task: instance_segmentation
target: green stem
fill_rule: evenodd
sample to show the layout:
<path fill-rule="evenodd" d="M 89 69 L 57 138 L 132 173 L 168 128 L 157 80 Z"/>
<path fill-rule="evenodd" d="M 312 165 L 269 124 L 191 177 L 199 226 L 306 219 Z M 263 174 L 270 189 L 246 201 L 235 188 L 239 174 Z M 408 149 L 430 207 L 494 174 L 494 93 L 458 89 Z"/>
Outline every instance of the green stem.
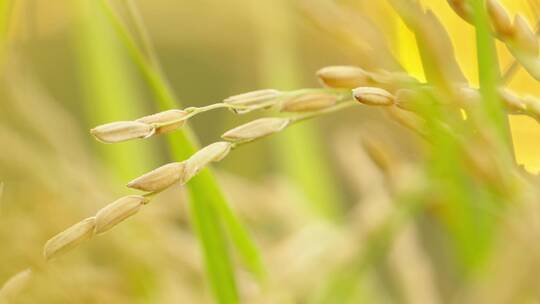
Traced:
<path fill-rule="evenodd" d="M 498 63 L 493 35 L 492 37 L 487 13 L 487 9 L 483 0 L 469 0 L 474 11 L 474 18 L 476 33 L 476 40 L 479 76 L 480 82 L 480 91 L 483 97 L 483 106 L 488 118 L 506 146 L 509 151 L 513 154 L 512 141 L 508 118 L 504 111 L 503 105 L 498 95 L 497 89 L 501 82 L 501 77 Z"/>
<path fill-rule="evenodd" d="M 238 303 L 239 299 L 237 291 L 233 267 L 222 225 L 232 237 L 233 243 L 250 270 L 260 278 L 264 272 L 260 255 L 253 241 L 249 238 L 249 234 L 229 206 L 214 176 L 208 169 L 204 169 L 188 183 L 192 220 L 203 250 L 207 273 L 214 296 L 218 303 Z M 142 39 L 146 50 L 150 54 L 150 60 L 146 58 L 105 0 L 101 2 L 114 28 L 149 86 L 156 97 L 156 102 L 162 110 L 172 109 L 179 105 L 165 77 L 160 69 L 149 40 L 143 29 L 142 22 L 138 14 L 133 14 L 135 8 L 132 3 L 128 3 L 131 16 L 135 21 L 139 34 L 146 38 Z M 182 131 L 171 134 L 167 138 L 171 152 L 176 159 L 186 159 L 198 149 L 197 142 L 189 127 Z"/>

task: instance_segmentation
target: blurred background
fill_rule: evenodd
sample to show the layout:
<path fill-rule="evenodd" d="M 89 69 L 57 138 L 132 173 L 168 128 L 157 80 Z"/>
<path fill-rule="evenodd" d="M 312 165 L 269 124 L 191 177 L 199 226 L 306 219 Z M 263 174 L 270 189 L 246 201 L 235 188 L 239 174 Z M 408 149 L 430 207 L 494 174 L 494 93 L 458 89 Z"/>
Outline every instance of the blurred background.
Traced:
<path fill-rule="evenodd" d="M 480 303 L 533 303 L 537 277 L 531 273 L 516 275 L 507 269 L 497 276 L 477 275 L 474 259 L 488 259 L 483 255 L 477 256 L 480 239 L 456 236 L 438 216 L 445 210 L 426 210 L 411 224 L 400 226 L 399 233 L 376 232 L 377 239 L 370 233 L 392 209 L 392 183 L 361 144 L 363 139 L 376 138 L 394 157 L 392 162 L 406 168 L 426 155 L 417 136 L 395 123 L 376 108 L 360 107 L 303 123 L 268 138 L 240 147 L 213 168 L 228 200 L 257 243 L 268 272 L 269 282 L 262 287 L 240 266 L 237 270 L 238 291 L 244 303 L 459 303 L 463 293 Z M 0 0 L 0 181 L 3 189 L 0 199 L 0 283 L 27 267 L 43 268 L 42 245 L 54 234 L 89 216 L 118 196 L 135 192 L 126 190 L 126 182 L 153 168 L 172 160 L 163 137 L 112 145 L 100 144 L 89 135 L 88 129 L 107 122 L 133 119 L 159 111 L 155 96 L 100 1 L 86 0 Z M 368 70 L 403 70 L 423 81 L 422 64 L 414 36 L 386 1 L 351 0 L 259 1 L 237 0 L 133 1 L 154 49 L 147 50 L 160 65 L 182 107 L 208 105 L 238 93 L 267 88 L 286 90 L 320 86 L 314 72 L 327 65 L 356 65 Z M 198 242 L 191 229 L 185 190 L 176 186 L 162 194 L 135 217 L 49 265 L 14 303 L 212 303 Z M 473 86 L 478 83 L 474 28 L 459 18 L 444 0 L 424 0 L 423 5 L 433 10 L 447 31 L 456 51 L 456 60 Z M 517 162 L 533 174 L 540 170 L 540 128 L 535 120 L 525 117 L 510 117 Z M 237 115 L 223 109 L 195 117 L 190 123 L 201 145 L 212 143 L 226 130 L 268 113 Z M 540 86 L 521 68 L 507 86 L 520 93 L 540 96 Z M 504 283 L 489 279 L 516 277 L 529 283 L 519 297 L 497 297 L 497 287 Z M 521 12 L 533 26 L 539 19 L 534 0 L 501 1 L 512 13 Z M 135 27 L 127 12 L 125 0 L 107 2 L 117 18 L 132 31 Z M 513 60 L 504 46 L 497 44 L 501 67 L 508 67 Z M 536 259 L 522 262 L 531 271 L 540 265 Z M 484 293 L 483 285 L 468 283 L 486 279 L 490 292 Z M 456 215 L 448 218 L 459 226 L 462 219 Z M 519 253 L 522 243 L 512 245 Z M 485 251 L 497 252 L 495 245 Z"/>

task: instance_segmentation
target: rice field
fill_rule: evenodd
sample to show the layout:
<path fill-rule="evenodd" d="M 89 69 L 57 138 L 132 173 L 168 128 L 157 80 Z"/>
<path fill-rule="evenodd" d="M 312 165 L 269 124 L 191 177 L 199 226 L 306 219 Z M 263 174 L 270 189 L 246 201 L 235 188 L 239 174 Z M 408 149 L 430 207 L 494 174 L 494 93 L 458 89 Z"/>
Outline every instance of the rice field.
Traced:
<path fill-rule="evenodd" d="M 78 0 L 72 1 L 0 0 L 0 244 L 0 303 L 402 303 L 407 304 L 540 303 L 539 189 L 540 153 L 540 2 L 536 0 L 350 0 L 196 1 Z"/>

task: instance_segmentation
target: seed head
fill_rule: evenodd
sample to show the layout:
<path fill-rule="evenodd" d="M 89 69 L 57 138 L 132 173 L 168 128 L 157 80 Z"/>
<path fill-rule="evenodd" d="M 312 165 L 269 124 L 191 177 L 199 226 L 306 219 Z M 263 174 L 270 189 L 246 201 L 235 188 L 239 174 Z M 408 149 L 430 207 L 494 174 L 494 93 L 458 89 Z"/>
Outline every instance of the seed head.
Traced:
<path fill-rule="evenodd" d="M 353 66 L 329 66 L 321 69 L 317 71 L 316 75 L 319 79 L 323 85 L 333 88 L 347 88 L 351 89 L 356 87 L 369 85 L 372 84 L 372 80 L 369 74 L 361 68 Z"/>
<path fill-rule="evenodd" d="M 185 163 L 185 167 L 182 178 L 181 176 L 182 184 L 188 181 L 194 176 L 203 168 L 212 162 L 217 162 L 222 160 L 230 151 L 232 144 L 228 142 L 216 142 L 205 147 L 198 151 L 189 158 Z"/>
<path fill-rule="evenodd" d="M 181 162 L 175 162 L 164 165 L 145 174 L 137 178 L 130 182 L 127 186 L 131 188 L 137 189 L 148 192 L 156 192 L 161 191 L 169 187 L 175 183 L 179 181 L 184 174 L 185 163 Z"/>
<path fill-rule="evenodd" d="M 261 118 L 237 127 L 233 129 L 228 131 L 222 135 L 222 138 L 229 141 L 239 142 L 248 141 L 254 140 L 271 134 L 282 130 L 289 124 L 290 120 L 285 118 Z"/>
<path fill-rule="evenodd" d="M 94 229 L 96 222 L 96 217 L 90 217 L 74 225 L 62 232 L 58 234 L 46 242 L 44 249 L 43 254 L 46 260 L 52 259 L 64 253 L 77 246 L 84 241 L 90 238 L 94 235 Z"/>
<path fill-rule="evenodd" d="M 514 30 L 512 40 L 516 47 L 530 55 L 537 56 L 539 51 L 538 40 L 535 34 L 527 23 L 525 19 L 520 15 L 516 15 L 514 21 Z"/>
<path fill-rule="evenodd" d="M 284 101 L 281 106 L 281 112 L 307 112 L 320 110 L 335 105 L 337 101 L 337 97 L 336 95 L 321 93 L 312 93 L 293 97 Z"/>
<path fill-rule="evenodd" d="M 140 118 L 135 121 L 140 122 L 147 124 L 156 124 L 161 125 L 156 128 L 155 134 L 162 134 L 168 132 L 173 131 L 182 127 L 185 123 L 184 118 L 189 114 L 185 111 L 175 109 L 161 112 L 151 115 Z"/>
<path fill-rule="evenodd" d="M 360 87 L 353 90 L 353 97 L 362 104 L 380 106 L 389 106 L 394 104 L 395 100 L 394 96 L 387 91 L 379 88 L 371 87 Z"/>
<path fill-rule="evenodd" d="M 115 122 L 102 125 L 95 128 L 91 129 L 91 134 L 95 136 L 99 141 L 106 143 L 114 143 L 140 138 L 146 138 L 152 136 L 155 132 L 155 128 L 148 124 L 140 122 L 132 121 L 123 121 L 119 122 Z"/>
<path fill-rule="evenodd" d="M 239 109 L 232 109 L 237 113 L 246 113 L 254 110 L 271 106 L 274 102 L 276 98 L 280 97 L 282 94 L 280 91 L 272 89 L 263 89 L 232 96 L 224 99 L 224 103 L 231 104 L 229 105 L 239 106 Z"/>
<path fill-rule="evenodd" d="M 27 287 L 30 282 L 32 278 L 32 269 L 27 269 L 20 272 L 13 276 L 4 284 L 0 290 L 0 303 L 9 303 L 13 300 Z"/>
<path fill-rule="evenodd" d="M 96 216 L 95 234 L 101 234 L 109 230 L 116 225 L 121 222 L 138 212 L 142 205 L 146 204 L 148 200 L 144 197 L 135 195 L 129 195 L 131 196 L 126 196 L 119 199 L 99 210 Z"/>

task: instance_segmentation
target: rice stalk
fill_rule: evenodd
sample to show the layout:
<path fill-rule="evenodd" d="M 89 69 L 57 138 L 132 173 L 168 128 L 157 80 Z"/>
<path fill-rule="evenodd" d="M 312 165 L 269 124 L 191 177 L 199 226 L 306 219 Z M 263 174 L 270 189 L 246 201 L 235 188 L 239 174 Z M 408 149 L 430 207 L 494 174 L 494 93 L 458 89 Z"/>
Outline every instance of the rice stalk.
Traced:
<path fill-rule="evenodd" d="M 266 125 L 247 123 L 235 129 L 240 130 L 242 141 L 237 141 L 233 135 L 233 142 L 218 142 L 202 148 L 182 163 L 172 163 L 156 169 L 132 181 L 127 186 L 148 192 L 142 196 L 134 195 L 122 197 L 99 210 L 95 215 L 75 224 L 48 240 L 42 249 L 45 260 L 49 261 L 57 258 L 96 236 L 109 230 L 134 215 L 157 194 L 172 186 L 177 182 L 182 185 L 186 184 L 211 162 L 221 161 L 232 149 L 270 134 L 281 131 L 289 125 L 331 113 L 356 105 L 358 103 L 351 101 L 340 102 L 336 106 L 309 113 L 302 114 L 286 119 L 287 123 L 276 130 L 274 124 Z M 235 235 L 244 233 L 242 228 L 233 226 L 235 230 Z M 243 242 L 247 235 L 235 241 Z M 233 215 L 225 213 L 228 218 Z M 200 224 L 209 225 L 206 221 Z M 227 297 L 234 297 L 230 293 Z M 130 129 L 124 132 L 130 133 Z M 227 210 L 218 210 L 222 212 Z"/>
<path fill-rule="evenodd" d="M 43 247 L 44 259 L 52 261 L 94 237 L 110 230 L 138 213 L 158 194 L 173 187 L 190 186 L 193 197 L 191 219 L 203 247 L 209 280 L 217 302 L 234 303 L 241 301 L 236 289 L 235 269 L 230 260 L 226 232 L 240 251 L 248 270 L 261 271 L 259 252 L 254 248 L 246 231 L 227 204 L 208 203 L 223 197 L 217 184 L 204 179 L 206 168 L 224 159 L 240 146 L 286 130 L 294 124 L 354 106 L 378 108 L 425 139 L 427 144 L 419 151 L 400 151 L 399 156 L 410 156 L 415 162 L 404 162 L 378 141 L 382 134 L 362 139 L 363 149 L 383 174 L 369 175 L 370 168 L 348 162 L 347 154 L 358 153 L 351 149 L 341 150 L 348 171 L 362 171 L 358 175 L 366 174 L 361 189 L 352 189 L 361 195 L 362 204 L 353 205 L 340 225 L 324 223 L 322 229 L 307 229 L 291 236 L 290 252 L 282 257 L 285 270 L 277 269 L 278 276 L 284 273 L 286 287 L 264 284 L 265 291 L 273 288 L 292 302 L 308 302 L 316 285 L 323 302 L 378 302 L 368 296 L 357 295 L 364 278 L 375 273 L 386 260 L 395 272 L 392 282 L 384 282 L 386 298 L 411 303 L 441 303 L 435 285 L 440 280 L 457 280 L 456 286 L 473 294 L 464 293 L 464 302 L 488 301 L 501 303 L 523 297 L 532 298 L 533 280 L 535 253 L 515 264 L 502 258 L 501 263 L 510 268 L 517 265 L 515 282 L 494 284 L 497 290 L 487 296 L 481 285 L 476 286 L 473 276 L 496 250 L 490 247 L 498 232 L 500 219 L 506 219 L 506 206 L 521 205 L 523 200 L 535 201 L 535 178 L 522 174 L 508 158 L 505 149 L 501 154 L 501 139 L 504 135 L 503 120 L 507 114 L 540 117 L 540 102 L 532 96 L 520 96 L 506 89 L 500 81 L 486 20 L 476 13 L 485 10 L 479 1 L 460 14 L 477 16 L 477 44 L 486 48 L 477 55 L 488 54 L 480 61 L 481 88 L 476 89 L 460 78 L 459 67 L 446 67 L 443 58 L 452 54 L 435 15 L 416 6 L 402 6 L 417 1 L 393 0 L 404 19 L 417 34 L 428 81 L 424 83 L 400 72 L 345 66 L 329 67 L 317 75 L 325 88 L 288 91 L 269 89 L 245 93 L 205 106 L 171 110 L 172 105 L 153 115 L 99 126 L 91 131 L 98 140 L 112 142 L 146 138 L 159 135 L 176 136 L 187 130 L 186 124 L 200 114 L 225 108 L 236 114 L 265 110 L 264 117 L 224 132 L 221 140 L 201 148 L 176 146 L 178 154 L 188 153 L 129 182 L 128 188 L 142 190 L 143 194 L 122 197 L 50 239 Z M 436 218 L 454 239 L 458 258 L 455 277 L 432 277 L 430 266 L 417 239 L 412 220 L 418 215 Z M 143 27 L 138 24 L 142 48 L 136 50 L 155 74 L 164 94 L 175 98 L 162 75 Z M 0 291 L 0 303 L 5 294 L 14 299 L 38 269 L 13 276 Z M 127 6 L 136 20 L 140 19 L 130 0 Z M 524 31 L 518 38 L 524 46 L 529 39 Z M 392 294 L 394 282 L 404 298 Z M 493 27 L 508 28 L 508 23 L 503 20 Z M 243 291 L 245 281 L 240 275 L 238 286 Z M 442 37 L 439 43 L 429 44 L 438 34 Z M 396 206 L 388 206 L 393 196 L 397 202 Z M 25 157 L 17 154 L 17 160 L 24 164 Z M 250 293 L 257 293 L 256 288 L 252 283 Z M 288 271 L 297 274 L 287 278 Z M 180 143 L 188 137 L 180 135 Z M 425 164 L 416 164 L 419 157 Z M 35 156 L 28 168 L 33 168 Z M 159 87 L 154 93 L 160 97 Z M 511 217 L 518 222 L 522 217 Z"/>
<path fill-rule="evenodd" d="M 225 197 L 211 172 L 204 169 L 188 186 L 190 195 L 193 220 L 203 250 L 207 272 L 210 282 L 211 290 L 218 301 L 222 303 L 233 303 L 238 302 L 238 298 L 232 264 L 228 252 L 227 241 L 221 227 L 221 222 L 231 234 L 245 229 L 229 206 Z M 145 57 L 115 14 L 105 1 L 99 1 L 117 33 L 154 94 L 159 107 L 163 110 L 168 110 L 175 107 L 178 102 L 164 75 L 154 54 L 152 45 L 145 32 L 142 20 L 136 12 L 136 8 L 132 2 L 127 2 L 129 15 L 136 25 L 139 35 L 143 37 L 142 41 L 146 50 L 150 55 L 149 60 Z M 246 231 L 233 237 L 234 244 L 251 271 L 259 278 L 263 277 L 263 268 L 257 248 Z M 189 129 L 184 132 L 178 132 L 168 137 L 170 151 L 176 158 L 181 159 L 185 158 L 196 151 L 197 142 Z"/>

